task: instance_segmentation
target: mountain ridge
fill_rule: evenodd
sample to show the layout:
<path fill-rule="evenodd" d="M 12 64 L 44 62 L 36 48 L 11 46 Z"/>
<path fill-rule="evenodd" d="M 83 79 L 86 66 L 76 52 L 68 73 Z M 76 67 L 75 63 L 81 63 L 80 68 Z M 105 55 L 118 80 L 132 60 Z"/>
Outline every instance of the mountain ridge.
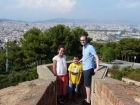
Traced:
<path fill-rule="evenodd" d="M 20 20 L 5 19 L 0 19 L 0 22 L 6 22 L 4 21 L 13 22 L 20 22 L 35 23 L 52 23 L 50 22 L 55 23 L 88 23 L 103 24 L 119 24 L 134 25 L 138 25 L 138 23 L 134 21 L 119 20 L 99 20 L 85 19 L 74 19 L 60 18 L 53 18 L 55 19 L 50 19 L 37 21 L 31 22 Z"/>

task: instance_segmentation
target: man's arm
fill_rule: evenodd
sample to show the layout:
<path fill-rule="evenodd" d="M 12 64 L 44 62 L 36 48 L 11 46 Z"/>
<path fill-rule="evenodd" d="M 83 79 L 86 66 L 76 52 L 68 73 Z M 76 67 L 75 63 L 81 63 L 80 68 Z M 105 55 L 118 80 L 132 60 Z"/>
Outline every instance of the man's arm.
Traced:
<path fill-rule="evenodd" d="M 96 55 L 94 55 L 96 63 L 96 69 L 95 67 L 94 72 L 97 72 L 99 69 L 99 59 L 98 55 L 94 54 Z"/>
<path fill-rule="evenodd" d="M 81 59 L 77 62 L 82 62 L 82 59 Z"/>

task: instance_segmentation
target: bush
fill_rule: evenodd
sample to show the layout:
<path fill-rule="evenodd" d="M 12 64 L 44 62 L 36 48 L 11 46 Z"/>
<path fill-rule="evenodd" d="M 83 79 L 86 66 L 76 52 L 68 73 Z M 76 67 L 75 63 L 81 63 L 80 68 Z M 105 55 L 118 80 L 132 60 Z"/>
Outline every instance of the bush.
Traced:
<path fill-rule="evenodd" d="M 140 72 L 139 74 L 135 72 L 133 72 L 127 76 L 129 78 L 133 80 L 140 81 Z"/>
<path fill-rule="evenodd" d="M 111 75 L 111 79 L 112 78 L 119 80 L 122 80 L 123 75 L 121 74 L 123 73 L 119 73 Z"/>
<path fill-rule="evenodd" d="M 73 58 L 73 56 L 67 56 L 66 59 L 68 62 L 70 59 L 70 62 Z"/>
<path fill-rule="evenodd" d="M 38 76 L 36 68 L 32 68 L 34 69 L 31 69 L 28 71 L 15 72 L 8 74 L 4 75 L 0 75 L 0 89 L 10 86 L 12 86 L 16 85 L 21 82 L 28 81 L 38 78 Z"/>
<path fill-rule="evenodd" d="M 120 68 L 118 64 L 113 64 L 112 69 L 120 70 L 118 69 Z"/>
<path fill-rule="evenodd" d="M 111 74 L 111 76 L 112 78 L 120 80 L 123 78 L 121 77 L 128 77 L 128 78 L 136 81 L 140 81 L 140 69 L 139 68 L 135 69 L 134 70 L 131 66 L 127 66 L 129 67 L 126 67 L 121 70 L 117 70 L 112 68 L 107 71 Z M 116 66 L 113 67 L 116 68 Z"/>
<path fill-rule="evenodd" d="M 123 76 L 121 71 L 119 70 L 111 69 L 110 68 L 108 72 L 111 74 L 111 78 L 117 79 L 118 80 L 122 80 L 122 78 Z"/>
<path fill-rule="evenodd" d="M 124 67 L 122 70 L 122 72 L 123 76 L 127 76 L 129 74 L 131 74 L 129 73 L 133 71 L 133 68 L 130 66 L 126 66 L 128 67 Z"/>

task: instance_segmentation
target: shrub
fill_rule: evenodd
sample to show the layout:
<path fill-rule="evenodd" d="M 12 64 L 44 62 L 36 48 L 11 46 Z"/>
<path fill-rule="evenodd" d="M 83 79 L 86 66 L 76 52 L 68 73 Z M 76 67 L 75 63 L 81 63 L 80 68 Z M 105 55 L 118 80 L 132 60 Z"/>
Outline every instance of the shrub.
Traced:
<path fill-rule="evenodd" d="M 118 80 L 122 80 L 122 78 L 123 76 L 121 71 L 119 70 L 111 69 L 110 68 L 108 72 L 111 74 L 111 78 L 117 79 Z"/>
<path fill-rule="evenodd" d="M 130 66 L 126 66 L 128 67 L 124 67 L 122 70 L 123 77 L 124 76 L 128 76 L 126 75 L 130 74 L 130 71 L 131 73 L 133 68 Z"/>
<path fill-rule="evenodd" d="M 118 64 L 113 64 L 112 69 L 120 70 L 118 69 L 120 68 Z"/>
<path fill-rule="evenodd" d="M 21 82 L 32 80 L 38 78 L 38 76 L 36 68 L 32 68 L 34 69 L 30 69 L 30 71 L 26 71 L 16 72 L 12 72 L 9 74 L 4 75 L 0 75 L 0 89 L 10 86 L 12 86 L 16 85 Z"/>
<path fill-rule="evenodd" d="M 127 76 L 127 77 L 134 80 L 139 81 L 140 81 L 140 72 L 139 74 L 135 72 L 132 73 Z"/>

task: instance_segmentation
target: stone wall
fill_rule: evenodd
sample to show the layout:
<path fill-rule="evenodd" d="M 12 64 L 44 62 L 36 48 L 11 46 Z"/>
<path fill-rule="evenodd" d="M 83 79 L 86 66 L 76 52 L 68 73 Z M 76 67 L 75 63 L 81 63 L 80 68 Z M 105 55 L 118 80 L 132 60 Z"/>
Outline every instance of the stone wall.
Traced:
<path fill-rule="evenodd" d="M 134 85 L 130 85 L 120 81 L 106 77 L 107 78 L 101 79 L 96 79 L 92 80 L 94 81 L 95 90 L 92 93 L 92 98 L 91 98 L 93 103 L 91 104 L 94 105 L 140 105 L 140 88 L 138 86 Z"/>
<path fill-rule="evenodd" d="M 56 94 L 55 83 L 51 82 L 53 83 L 49 84 L 47 88 L 43 94 L 42 97 L 37 104 L 38 105 L 56 105 Z"/>
<path fill-rule="evenodd" d="M 39 77 L 40 78 L 30 81 L 28 81 L 20 83 L 16 86 L 13 86 L 3 89 L 0 90 L 0 105 L 57 105 L 56 102 L 57 98 L 56 97 L 56 93 L 55 89 L 56 89 L 55 83 L 56 79 L 56 76 L 54 76 L 51 70 L 52 64 L 45 64 L 47 65 L 43 65 L 37 66 L 37 70 Z"/>
<path fill-rule="evenodd" d="M 24 85 L 28 85 L 29 88 L 30 86 L 30 91 L 26 94 L 23 96 L 22 97 L 20 101 L 16 104 L 14 105 L 56 105 L 56 97 L 55 86 L 53 82 L 42 79 L 36 79 L 36 80 L 25 82 L 24 81 Z M 10 105 L 9 103 L 8 105 Z M 23 86 L 23 83 L 22 84 Z"/>
<path fill-rule="evenodd" d="M 135 85 L 140 86 L 140 82 L 133 80 L 132 80 L 128 78 L 122 78 L 122 81 L 126 82 L 126 83 Z"/>
<path fill-rule="evenodd" d="M 12 102 L 12 105 L 57 105 L 56 103 L 57 97 L 55 89 L 56 89 L 55 86 L 56 76 L 53 75 L 52 70 L 52 64 L 47 64 L 45 65 L 41 65 L 37 67 L 37 70 L 39 77 L 38 79 L 32 81 L 28 81 L 18 84 L 20 85 L 9 87 L 5 89 L 0 90 L 0 105 L 11 105 Z M 107 72 L 107 67 L 105 66 L 101 66 L 100 64 L 100 69 L 92 78 L 92 88 L 91 105 L 140 105 L 140 90 L 139 86 L 127 84 L 124 82 L 119 81 L 111 78 L 105 77 Z M 85 90 L 83 84 L 80 89 L 81 94 L 85 94 Z M 71 62 L 68 62 L 68 66 L 69 64 Z"/>
<path fill-rule="evenodd" d="M 57 105 L 56 102 L 57 98 L 56 91 L 56 82 L 55 84 L 56 80 L 56 76 L 54 76 L 54 74 L 52 72 L 52 64 L 47 64 L 43 65 L 37 66 L 37 71 L 40 79 L 43 79 L 51 83 L 46 87 L 46 89 L 43 94 L 42 97 L 36 105 Z"/>

